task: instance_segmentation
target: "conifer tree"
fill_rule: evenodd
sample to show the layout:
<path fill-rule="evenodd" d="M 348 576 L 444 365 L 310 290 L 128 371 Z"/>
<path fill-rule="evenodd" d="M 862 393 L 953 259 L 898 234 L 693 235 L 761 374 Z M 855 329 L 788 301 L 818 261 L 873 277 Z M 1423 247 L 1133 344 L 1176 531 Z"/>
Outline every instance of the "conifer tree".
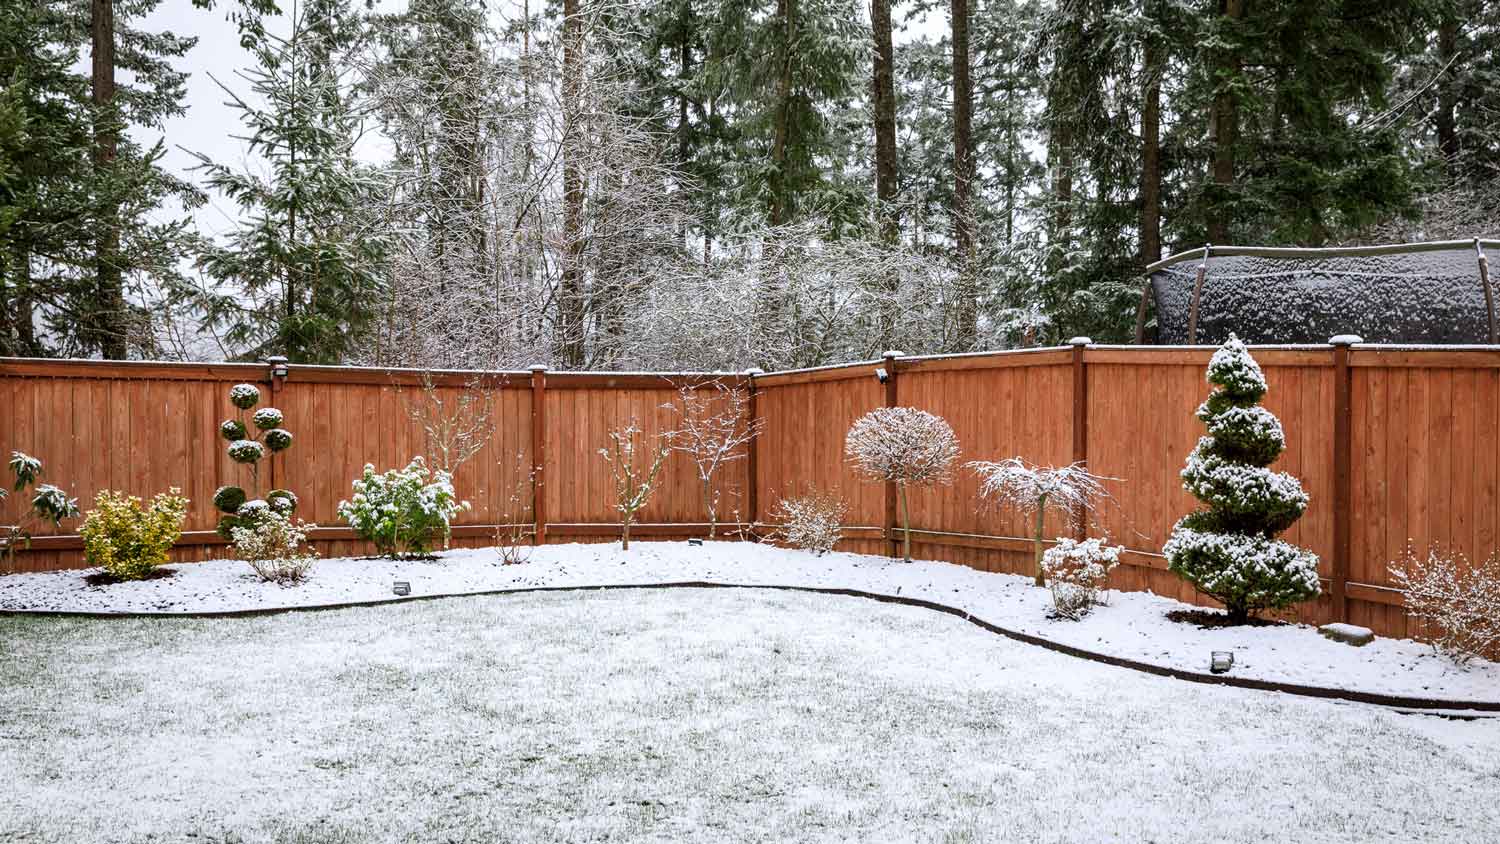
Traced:
<path fill-rule="evenodd" d="M 1295 477 L 1266 468 L 1284 451 L 1285 439 L 1279 419 L 1259 404 L 1268 389 L 1263 373 L 1243 343 L 1233 336 L 1212 356 L 1206 379 L 1216 387 L 1195 414 L 1207 425 L 1209 436 L 1201 437 L 1181 473 L 1185 488 L 1207 506 L 1180 519 L 1163 550 L 1173 571 L 1225 606 L 1232 621 L 1240 624 L 1263 609 L 1285 607 L 1320 594 L 1316 555 L 1276 538 L 1302 515 L 1310 500 Z"/>

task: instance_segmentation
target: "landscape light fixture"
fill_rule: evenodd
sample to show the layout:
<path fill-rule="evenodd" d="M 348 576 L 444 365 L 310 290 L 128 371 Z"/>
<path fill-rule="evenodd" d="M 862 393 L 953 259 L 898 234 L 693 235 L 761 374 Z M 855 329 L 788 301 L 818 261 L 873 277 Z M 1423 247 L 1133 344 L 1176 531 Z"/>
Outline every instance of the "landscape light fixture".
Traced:
<path fill-rule="evenodd" d="M 879 382 L 883 384 L 889 381 L 889 374 L 885 368 L 880 367 L 875 369 L 876 376 Z"/>
<path fill-rule="evenodd" d="M 285 378 L 289 373 L 289 369 L 287 365 L 287 358 L 279 356 L 268 357 L 267 361 L 272 367 L 272 376 L 280 378 Z"/>
<path fill-rule="evenodd" d="M 688 546 L 703 546 L 703 539 L 699 538 L 692 538 L 688 539 Z"/>
<path fill-rule="evenodd" d="M 393 587 L 394 594 L 400 596 L 405 596 L 410 594 L 410 586 L 409 582 L 401 581 L 395 581 Z"/>
<path fill-rule="evenodd" d="M 1234 663 L 1234 653 L 1231 651 L 1212 651 L 1211 656 L 1210 669 L 1213 674 L 1222 674 L 1228 672 Z"/>

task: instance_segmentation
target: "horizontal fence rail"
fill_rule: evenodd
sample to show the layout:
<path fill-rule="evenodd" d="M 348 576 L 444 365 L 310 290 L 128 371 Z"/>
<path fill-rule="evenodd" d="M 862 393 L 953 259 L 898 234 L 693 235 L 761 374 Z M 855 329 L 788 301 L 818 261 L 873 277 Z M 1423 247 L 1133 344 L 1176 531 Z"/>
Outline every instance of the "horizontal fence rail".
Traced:
<path fill-rule="evenodd" d="M 742 458 L 725 464 L 715 481 L 721 535 L 737 538 L 772 534 L 777 499 L 814 488 L 835 492 L 850 504 L 841 548 L 864 553 L 895 554 L 899 537 L 893 488 L 859 479 L 843 457 L 844 434 L 857 417 L 879 406 L 913 406 L 939 414 L 953 425 L 966 461 L 1019 457 L 1038 464 L 1084 463 L 1109 481 L 1111 497 L 1087 532 L 1127 547 L 1110 585 L 1210 604 L 1168 569 L 1160 550 L 1177 519 L 1198 505 L 1182 488 L 1179 471 L 1204 427 L 1192 413 L 1209 392 L 1203 376 L 1213 347 L 1094 346 L 1082 340 L 1067 347 L 932 357 L 899 357 L 779 373 L 620 373 L 435 371 L 291 365 L 283 377 L 266 364 L 206 364 L 0 359 L 0 450 L 21 450 L 44 460 L 44 480 L 67 489 L 86 510 L 103 488 L 145 496 L 176 486 L 193 502 L 173 559 L 192 562 L 226 555 L 211 497 L 219 485 L 246 483 L 249 474 L 226 457 L 218 423 L 235 414 L 226 392 L 236 382 L 261 386 L 264 406 L 279 407 L 296 439 L 291 449 L 272 460 L 267 487 L 288 487 L 302 499 L 298 516 L 319 526 L 310 537 L 324 555 L 364 554 L 372 550 L 336 518 L 336 507 L 365 463 L 395 468 L 432 449 L 409 409 L 432 393 L 447 402 L 478 393 L 489 412 L 494 434 L 454 474 L 458 494 L 473 505 L 454 526 L 453 546 L 493 545 L 498 531 L 540 542 L 606 541 L 620 536 L 609 466 L 600 455 L 610 429 L 634 421 L 648 437 L 673 429 L 678 388 L 717 385 L 746 392 L 748 413 L 765 427 Z M 1254 347 L 1271 387 L 1264 404 L 1284 422 L 1288 448 L 1275 466 L 1300 478 L 1313 503 L 1285 537 L 1319 554 L 1324 593 L 1294 613 L 1309 623 L 1346 619 L 1390 636 L 1416 635 L 1386 568 L 1407 552 L 1441 548 L 1481 560 L 1494 552 L 1499 534 L 1500 348 L 1350 345 Z M 981 507 L 973 474 L 960 469 L 951 485 L 910 491 L 914 554 L 996 572 L 1029 572 L 1032 558 L 1028 521 L 1013 511 Z M 703 537 L 709 532 L 703 494 L 690 456 L 673 453 L 654 497 L 631 530 L 639 538 Z M 6 573 L 86 566 L 75 519 L 54 535 L 42 530 Z M 24 502 L 15 494 L 0 505 L 0 524 L 15 524 Z M 1062 519 L 1047 517 L 1048 537 L 1070 533 Z"/>

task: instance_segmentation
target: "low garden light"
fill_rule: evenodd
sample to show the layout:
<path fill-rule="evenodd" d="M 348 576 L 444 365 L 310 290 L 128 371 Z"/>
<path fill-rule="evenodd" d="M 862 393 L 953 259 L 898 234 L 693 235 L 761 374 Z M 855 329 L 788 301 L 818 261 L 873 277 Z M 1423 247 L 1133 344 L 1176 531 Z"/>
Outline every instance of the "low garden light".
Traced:
<path fill-rule="evenodd" d="M 1234 664 L 1234 653 L 1231 651 L 1212 651 L 1211 656 L 1210 669 L 1213 674 L 1222 674 L 1228 672 Z"/>
<path fill-rule="evenodd" d="M 410 586 L 409 582 L 401 581 L 395 581 L 393 587 L 394 594 L 400 596 L 405 596 L 410 594 Z"/>
<path fill-rule="evenodd" d="M 702 547 L 703 543 L 703 539 L 699 538 L 692 538 L 688 539 L 688 546 Z"/>

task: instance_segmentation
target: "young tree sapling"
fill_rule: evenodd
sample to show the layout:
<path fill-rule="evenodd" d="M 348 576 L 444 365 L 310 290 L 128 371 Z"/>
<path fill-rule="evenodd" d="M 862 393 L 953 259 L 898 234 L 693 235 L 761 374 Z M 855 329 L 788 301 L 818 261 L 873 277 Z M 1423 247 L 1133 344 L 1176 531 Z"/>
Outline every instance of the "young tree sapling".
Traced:
<path fill-rule="evenodd" d="M 951 483 L 953 465 L 960 452 L 958 441 L 950 425 L 940 416 L 910 407 L 878 408 L 857 419 L 846 435 L 845 455 L 861 474 L 872 480 L 895 483 L 900 495 L 904 533 L 903 559 L 911 561 L 910 519 L 908 487 Z"/>

